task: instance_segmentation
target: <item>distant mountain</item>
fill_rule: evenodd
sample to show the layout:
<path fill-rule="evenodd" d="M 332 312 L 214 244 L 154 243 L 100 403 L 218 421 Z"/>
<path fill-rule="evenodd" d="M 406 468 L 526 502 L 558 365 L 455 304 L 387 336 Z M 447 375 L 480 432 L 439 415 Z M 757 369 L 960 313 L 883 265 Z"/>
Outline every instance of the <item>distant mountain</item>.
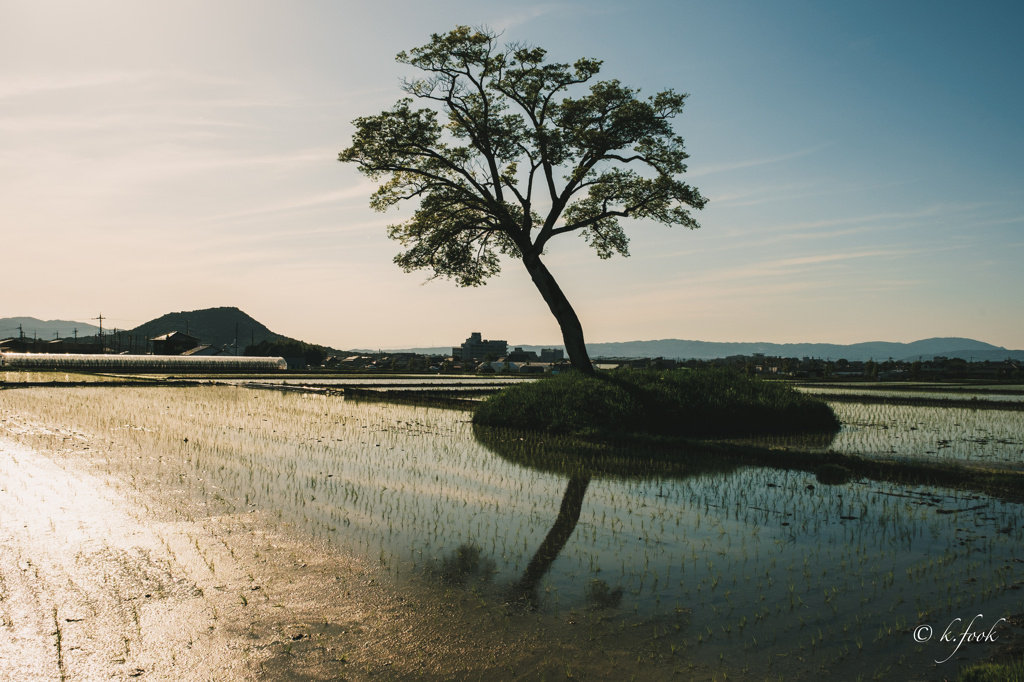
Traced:
<path fill-rule="evenodd" d="M 235 344 L 236 328 L 238 337 L 237 343 L 240 350 L 254 341 L 258 344 L 263 341 L 271 342 L 285 340 L 289 337 L 275 333 L 259 322 L 236 307 L 221 307 L 199 310 L 169 313 L 138 326 L 129 332 L 135 335 L 153 338 L 175 331 L 186 332 L 192 336 L 199 338 L 202 343 L 223 346 Z"/>
<path fill-rule="evenodd" d="M 19 333 L 19 324 L 26 337 L 37 337 L 41 339 L 53 340 L 55 331 L 61 338 L 74 338 L 76 328 L 79 338 L 95 335 L 98 331 L 98 327 L 91 324 L 67 320 L 42 320 L 31 317 L 11 317 L 7 318 L 0 318 L 0 338 L 10 338 L 17 337 Z"/>
<path fill-rule="evenodd" d="M 885 342 L 869 342 L 846 345 L 838 344 L 788 344 L 736 342 L 726 343 L 671 339 L 609 343 L 588 343 L 587 347 L 592 358 L 607 357 L 658 357 L 688 359 L 694 358 L 707 360 L 735 355 L 749 355 L 761 353 L 767 356 L 794 357 L 811 357 L 836 360 L 842 358 L 852 361 L 881 360 L 893 359 L 913 361 L 921 358 L 928 360 L 935 356 L 957 357 L 969 360 L 1003 360 L 1007 357 L 1024 360 L 1024 350 L 1011 350 L 976 340 L 956 337 L 939 337 L 907 343 Z M 450 347 L 404 349 L 412 352 L 449 354 Z M 564 348 L 560 345 L 539 346 L 526 344 L 510 344 L 510 349 L 519 346 L 525 350 L 538 352 L 543 348 Z"/>
<path fill-rule="evenodd" d="M 1024 351 L 1014 351 L 972 339 L 952 337 L 926 339 L 908 343 L 884 342 L 867 342 L 847 345 L 827 344 L 722 343 L 678 340 L 674 339 L 667 340 L 588 344 L 591 357 L 651 357 L 713 359 L 736 355 L 749 355 L 761 353 L 767 356 L 794 357 L 811 357 L 836 360 L 842 358 L 852 361 L 899 359 L 913 360 L 935 356 L 1000 359 L 1011 357 L 1024 359 Z"/>
<path fill-rule="evenodd" d="M 921 356 L 944 355 L 948 357 L 961 357 L 965 353 L 979 357 L 979 352 L 992 353 L 1001 360 L 1018 353 L 1024 356 L 1024 351 L 1013 351 L 972 339 L 950 337 L 925 339 L 909 343 L 885 342 L 867 342 L 847 345 L 837 344 L 825 344 L 723 343 L 677 340 L 641 341 L 620 343 L 588 344 L 588 349 L 593 357 L 610 357 L 621 356 L 712 359 L 736 355 L 749 355 L 761 353 L 767 356 L 796 357 L 808 357 L 855 360 L 916 359 Z"/>

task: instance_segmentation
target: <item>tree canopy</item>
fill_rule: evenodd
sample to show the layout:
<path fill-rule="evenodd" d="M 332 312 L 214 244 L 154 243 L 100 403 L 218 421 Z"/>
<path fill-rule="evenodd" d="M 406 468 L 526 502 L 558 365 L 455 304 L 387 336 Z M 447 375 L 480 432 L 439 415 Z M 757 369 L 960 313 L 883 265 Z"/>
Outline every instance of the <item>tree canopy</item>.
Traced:
<path fill-rule="evenodd" d="M 592 82 L 588 90 L 570 97 L 598 74 L 602 62 L 583 58 L 572 64 L 546 62 L 546 50 L 515 43 L 500 47 L 495 33 L 461 26 L 446 34 L 433 34 L 429 44 L 399 54 L 396 61 L 420 69 L 421 75 L 401 83 L 408 96 L 381 114 L 356 119 L 352 146 L 340 153 L 339 161 L 356 163 L 363 174 L 382 183 L 371 199 L 371 206 L 381 212 L 406 200 L 418 203 L 410 220 L 389 226 L 388 235 L 406 248 L 394 261 L 406 271 L 429 270 L 433 277 L 452 278 L 461 286 L 478 286 L 500 271 L 501 255 L 521 259 L 560 325 L 571 364 L 585 371 L 592 371 L 578 317 L 540 258 L 549 240 L 558 235 L 578 232 L 603 260 L 617 253 L 628 257 L 628 240 L 619 219 L 645 218 L 668 225 L 699 227 L 689 211 L 706 206 L 700 192 L 677 178 L 686 171 L 683 139 L 674 134 L 671 120 L 681 112 L 687 95 L 666 90 L 647 97 L 615 80 Z M 428 106 L 413 108 L 417 100 Z"/>
<path fill-rule="evenodd" d="M 264 340 L 255 345 L 247 346 L 242 353 L 246 356 L 267 357 L 303 357 L 309 365 L 317 366 L 323 363 L 326 356 L 324 348 L 297 340 L 285 338 L 273 341 Z"/>

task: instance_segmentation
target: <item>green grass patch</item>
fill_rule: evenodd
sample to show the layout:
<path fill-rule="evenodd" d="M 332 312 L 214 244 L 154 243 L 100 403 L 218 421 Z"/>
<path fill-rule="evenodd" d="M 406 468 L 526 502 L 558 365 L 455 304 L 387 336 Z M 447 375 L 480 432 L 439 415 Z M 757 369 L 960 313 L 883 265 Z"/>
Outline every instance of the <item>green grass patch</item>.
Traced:
<path fill-rule="evenodd" d="M 623 370 L 592 375 L 573 372 L 509 387 L 483 402 L 474 413 L 473 423 L 480 425 L 563 434 L 603 437 L 637 434 L 683 437 L 713 437 L 806 432 L 837 432 L 841 423 L 826 403 L 780 382 L 771 382 L 721 369 L 698 370 Z"/>
<path fill-rule="evenodd" d="M 955 682 L 1024 682 L 1024 662 L 1017 661 L 1009 663 L 983 663 L 972 665 L 961 670 Z"/>

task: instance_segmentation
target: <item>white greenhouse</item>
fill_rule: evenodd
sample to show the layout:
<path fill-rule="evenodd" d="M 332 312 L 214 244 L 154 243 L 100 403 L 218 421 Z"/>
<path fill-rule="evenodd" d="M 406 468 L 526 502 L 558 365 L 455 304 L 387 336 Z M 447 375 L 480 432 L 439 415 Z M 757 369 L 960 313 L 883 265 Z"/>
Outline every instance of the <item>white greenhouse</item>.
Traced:
<path fill-rule="evenodd" d="M 6 353 L 0 353 L 0 368 L 8 370 L 49 370 L 128 373 L 160 373 L 171 372 L 178 373 L 258 372 L 287 370 L 287 362 L 281 357 L 211 356 L 110 355 L 92 354 Z"/>

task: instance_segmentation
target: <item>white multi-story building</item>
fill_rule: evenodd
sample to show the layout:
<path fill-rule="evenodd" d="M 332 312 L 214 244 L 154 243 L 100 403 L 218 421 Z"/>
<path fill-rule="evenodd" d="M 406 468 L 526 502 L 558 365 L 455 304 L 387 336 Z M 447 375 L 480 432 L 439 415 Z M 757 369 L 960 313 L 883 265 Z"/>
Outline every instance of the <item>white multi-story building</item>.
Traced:
<path fill-rule="evenodd" d="M 501 357 L 506 355 L 507 351 L 507 341 L 503 340 L 482 340 L 480 332 L 473 332 L 460 347 L 453 347 L 452 354 L 454 358 L 460 358 L 465 361 L 486 358 L 487 354 L 492 354 L 496 357 Z"/>

